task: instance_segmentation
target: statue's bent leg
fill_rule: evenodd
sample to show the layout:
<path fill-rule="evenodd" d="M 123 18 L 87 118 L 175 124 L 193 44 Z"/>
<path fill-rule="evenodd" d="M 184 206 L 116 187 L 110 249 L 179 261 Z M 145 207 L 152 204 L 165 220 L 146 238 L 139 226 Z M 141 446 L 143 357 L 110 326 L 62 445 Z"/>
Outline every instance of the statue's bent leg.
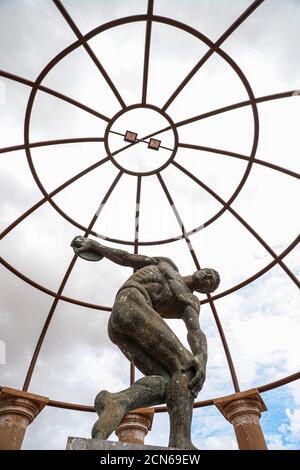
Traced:
<path fill-rule="evenodd" d="M 193 409 L 194 397 L 188 387 L 188 385 L 192 377 L 190 372 L 177 371 L 172 375 L 166 398 L 167 407 L 170 419 L 170 428 L 169 447 L 172 447 L 184 449 L 196 449 L 191 440 L 191 429 Z"/>
<path fill-rule="evenodd" d="M 117 393 L 110 393 L 104 390 L 97 395 L 95 401 L 95 408 L 99 417 L 92 430 L 92 438 L 107 439 L 112 432 L 117 428 L 125 414 L 137 408 L 146 407 L 164 403 L 166 400 L 166 392 L 170 379 L 167 372 L 159 365 L 145 354 L 140 348 L 133 344 L 131 340 L 123 335 L 110 331 L 110 335 L 113 340 L 120 348 L 129 360 L 135 359 L 136 366 L 144 373 L 149 375 L 137 381 L 129 388 Z"/>
<path fill-rule="evenodd" d="M 125 335 L 150 357 L 163 367 L 170 375 L 178 370 L 185 369 L 193 356 L 189 350 L 185 348 L 178 338 L 167 324 L 161 317 L 146 301 L 141 292 L 134 288 L 123 289 L 118 295 L 109 321 L 109 335 L 111 330 L 115 331 L 122 335 Z M 115 342 L 113 338 L 111 336 L 112 341 Z"/>
<path fill-rule="evenodd" d="M 178 448 L 194 449 L 191 439 L 191 426 L 194 397 L 187 386 L 192 378 L 192 371 L 184 372 L 190 360 L 193 356 L 191 352 L 186 349 L 161 317 L 146 301 L 141 293 L 135 289 L 127 289 L 123 294 L 123 300 L 119 293 L 110 320 L 110 329 L 124 335 L 130 335 L 130 341 L 134 341 L 147 355 L 148 360 L 151 358 L 168 372 L 171 379 L 166 392 L 166 401 L 170 418 L 170 438 L 169 445 Z M 136 363 L 134 355 L 131 359 Z M 126 356 L 126 351 L 121 348 Z"/>

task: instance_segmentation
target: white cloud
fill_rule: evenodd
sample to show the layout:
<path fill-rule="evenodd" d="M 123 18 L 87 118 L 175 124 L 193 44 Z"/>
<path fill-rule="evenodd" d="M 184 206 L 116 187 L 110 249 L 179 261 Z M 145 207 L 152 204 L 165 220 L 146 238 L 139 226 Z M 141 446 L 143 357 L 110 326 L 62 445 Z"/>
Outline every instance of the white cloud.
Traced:
<path fill-rule="evenodd" d="M 273 435 L 269 435 L 267 436 L 268 440 L 268 449 L 271 450 L 287 450 L 282 440 L 282 436 L 280 434 L 277 434 Z"/>

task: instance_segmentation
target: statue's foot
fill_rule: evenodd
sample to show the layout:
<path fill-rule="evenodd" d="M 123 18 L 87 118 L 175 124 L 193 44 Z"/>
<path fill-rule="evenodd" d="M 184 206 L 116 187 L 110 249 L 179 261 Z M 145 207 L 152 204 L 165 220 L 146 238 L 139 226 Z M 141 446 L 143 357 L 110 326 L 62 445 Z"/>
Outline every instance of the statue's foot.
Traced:
<path fill-rule="evenodd" d="M 92 429 L 91 434 L 92 439 L 106 439 L 104 440 L 108 439 L 104 437 L 102 430 L 101 421 L 98 419 L 94 424 Z"/>
<path fill-rule="evenodd" d="M 95 423 L 92 429 L 92 438 L 97 439 L 102 439 L 106 440 L 109 436 L 117 427 L 120 423 L 126 411 L 125 408 L 117 394 L 112 394 L 104 390 L 99 393 L 96 397 L 95 402 L 95 408 L 99 418 Z"/>

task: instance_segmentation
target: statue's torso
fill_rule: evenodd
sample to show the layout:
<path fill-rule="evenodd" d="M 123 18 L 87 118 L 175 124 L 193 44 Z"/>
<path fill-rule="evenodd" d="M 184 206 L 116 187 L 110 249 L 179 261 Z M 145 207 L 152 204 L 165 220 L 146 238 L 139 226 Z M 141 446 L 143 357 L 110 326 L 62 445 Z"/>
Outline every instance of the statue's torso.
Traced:
<path fill-rule="evenodd" d="M 163 273 L 163 265 L 164 261 L 158 263 L 158 265 L 152 265 L 144 267 L 134 273 L 124 284 L 121 289 L 132 286 L 133 284 L 137 284 L 145 289 L 151 300 L 153 308 L 164 318 L 181 318 L 183 306 L 175 300 L 167 280 Z M 178 272 L 174 270 L 174 275 L 180 276 Z M 187 294 L 192 292 L 187 288 Z"/>

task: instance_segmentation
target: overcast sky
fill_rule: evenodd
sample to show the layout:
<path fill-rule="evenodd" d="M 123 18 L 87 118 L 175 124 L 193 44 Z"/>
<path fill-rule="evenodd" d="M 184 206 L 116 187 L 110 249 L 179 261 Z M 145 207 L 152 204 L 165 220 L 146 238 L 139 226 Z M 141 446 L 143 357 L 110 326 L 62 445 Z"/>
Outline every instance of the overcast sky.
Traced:
<path fill-rule="evenodd" d="M 231 351 L 242 390 L 268 383 L 299 370 L 299 290 L 282 268 L 275 266 L 253 283 L 215 302 Z M 106 336 L 108 313 L 60 301 L 56 310 L 38 360 L 30 387 L 31 392 L 68 402 L 91 404 L 100 389 L 117 391 L 129 385 L 129 363 Z M 222 48 L 239 66 L 248 79 L 256 97 L 300 88 L 299 52 L 300 28 L 300 4 L 298 0 L 267 0 L 223 43 Z M 77 39 L 51 0 L 0 0 L 0 68 L 33 81 L 52 58 Z M 81 231 L 62 217 L 50 204 L 44 204 L 1 240 L 1 256 L 25 275 L 51 290 L 57 291 L 72 257 L 70 240 Z M 0 265 L 0 340 L 6 343 L 6 364 L 0 364 L 0 385 L 21 388 L 39 334 L 53 301 L 52 297 L 32 287 Z M 254 162 L 246 184 L 232 205 L 278 256 L 299 234 L 299 180 Z M 249 278 L 273 260 L 272 256 L 232 214 L 227 211 L 214 222 L 190 237 L 202 267 L 217 268 L 221 276 L 220 293 Z M 188 33 L 161 23 L 153 23 L 151 42 L 148 93 L 148 104 L 162 107 L 188 73 L 207 50 L 207 45 Z M 92 38 L 89 43 L 109 74 L 127 106 L 141 101 L 145 23 L 138 22 L 110 29 Z M 250 99 L 245 86 L 229 64 L 214 53 L 166 111 L 174 123 L 233 103 Z M 300 99 L 296 92 L 293 97 L 258 104 L 260 128 L 257 158 L 296 172 L 300 170 L 299 146 Z M 65 94 L 111 119 L 120 109 L 120 105 L 84 48 L 79 47 L 58 63 L 44 79 L 43 85 Z M 31 142 L 77 137 L 103 137 L 107 124 L 104 120 L 39 90 L 33 105 L 29 133 Z M 254 134 L 252 107 L 247 106 L 177 128 L 180 142 L 226 150 L 250 156 Z M 155 0 L 155 14 L 170 17 L 188 24 L 215 41 L 250 4 L 250 0 Z M 31 152 L 35 170 L 49 193 L 74 175 L 107 155 L 102 142 L 91 142 L 33 148 Z M 0 231 L 4 229 L 43 197 L 30 172 L 24 150 L 0 154 Z M 270 449 L 298 449 L 300 442 L 300 385 L 295 383 L 262 395 L 269 409 L 261 419 Z M 64 290 L 66 296 L 111 307 L 117 290 L 132 271 L 105 261 L 90 263 L 78 259 Z M 179 148 L 175 160 L 227 201 L 235 191 L 247 167 L 245 160 L 204 151 Z M 24 449 L 65 448 L 68 435 L 88 437 L 96 416 L 92 413 L 81 413 L 47 407 L 39 416 L 25 434 Z M 57 194 L 53 199 L 62 210 L 80 224 L 87 227 L 119 169 L 108 161 Z M 221 209 L 221 203 L 171 164 L 161 172 L 187 231 L 200 227 Z M 180 235 L 180 228 L 156 176 L 142 178 L 140 217 L 140 241 L 161 240 Z M 124 173 L 93 228 L 102 236 L 134 241 L 136 177 Z M 0 148 L 24 143 L 24 117 L 31 88 L 0 76 Z M 65 6 L 83 34 L 112 19 L 147 12 L 147 2 L 143 0 L 86 1 L 64 0 Z M 225 357 L 210 308 L 204 304 L 201 313 L 201 325 L 208 338 L 209 359 L 206 383 L 198 398 L 202 400 L 231 393 L 233 389 Z M 236 449 L 233 430 L 215 408 L 195 409 L 193 427 L 194 442 L 201 449 Z M 139 248 L 141 252 L 172 257 L 184 275 L 196 270 L 187 246 L 182 239 L 172 243 Z M 155 152 L 140 144 L 134 154 L 128 151 L 120 154 L 118 162 L 138 169 L 159 166 L 169 157 L 170 151 L 163 149 Z M 127 130 L 146 134 L 165 125 L 150 113 L 143 115 L 134 113 L 115 123 L 114 130 L 123 133 Z M 147 443 L 166 445 L 168 437 L 167 415 L 159 413 Z M 300 246 L 283 259 L 290 270 L 299 277 Z M 186 331 L 180 321 L 169 322 L 186 345 Z M 157 136 L 166 147 L 173 145 L 173 133 L 163 133 Z M 110 146 L 118 149 L 124 145 L 123 136 L 111 135 Z M 132 246 L 118 246 L 132 251 Z"/>

